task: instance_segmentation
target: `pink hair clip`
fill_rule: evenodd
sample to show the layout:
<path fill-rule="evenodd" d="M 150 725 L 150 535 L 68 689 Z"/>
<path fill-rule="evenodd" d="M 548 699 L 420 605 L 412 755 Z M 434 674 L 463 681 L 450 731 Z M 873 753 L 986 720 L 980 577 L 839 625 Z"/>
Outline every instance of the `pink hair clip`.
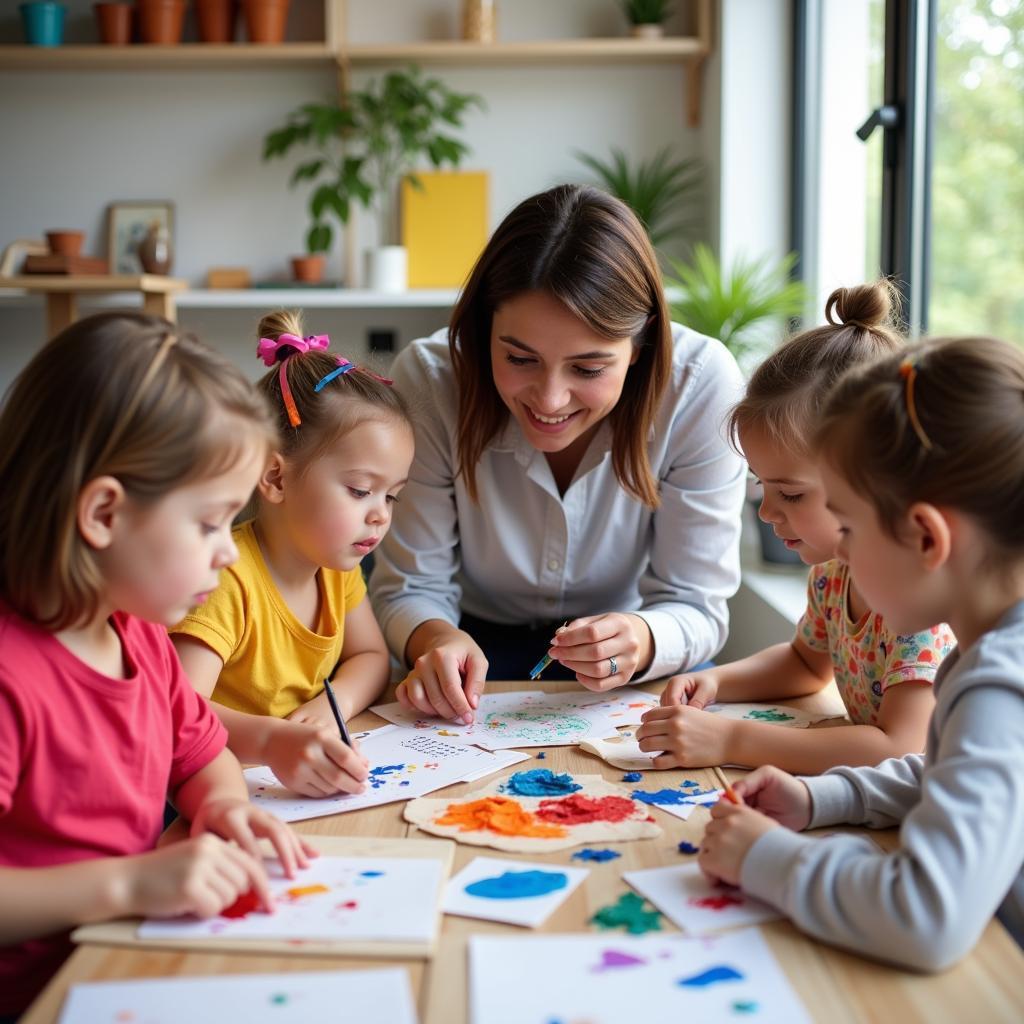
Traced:
<path fill-rule="evenodd" d="M 294 349 L 295 354 L 303 354 L 310 351 L 325 350 L 329 348 L 330 340 L 328 335 L 311 335 L 304 338 L 288 333 L 283 333 L 276 339 L 260 338 L 257 349 L 257 356 L 263 361 L 266 366 L 273 366 L 277 359 L 277 352 L 283 347 Z"/>

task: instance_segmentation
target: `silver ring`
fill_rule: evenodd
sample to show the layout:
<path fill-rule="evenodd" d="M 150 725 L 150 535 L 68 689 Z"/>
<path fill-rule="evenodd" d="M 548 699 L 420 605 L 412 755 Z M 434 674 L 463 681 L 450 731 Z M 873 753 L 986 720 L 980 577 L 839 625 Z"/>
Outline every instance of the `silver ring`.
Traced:
<path fill-rule="evenodd" d="M 609 657 L 608 661 L 609 661 L 610 668 L 609 677 L 616 675 L 618 671 L 618 668 L 616 660 L 614 657 Z"/>

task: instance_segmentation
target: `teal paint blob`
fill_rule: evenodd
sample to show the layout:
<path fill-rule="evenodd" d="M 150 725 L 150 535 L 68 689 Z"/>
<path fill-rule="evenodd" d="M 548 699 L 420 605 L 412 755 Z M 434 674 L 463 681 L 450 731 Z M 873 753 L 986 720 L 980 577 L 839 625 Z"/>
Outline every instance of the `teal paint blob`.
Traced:
<path fill-rule="evenodd" d="M 757 1002 L 752 1000 L 737 1000 L 732 1003 L 732 1008 L 734 1012 L 746 1014 L 757 1012 L 759 1006 Z"/>
<path fill-rule="evenodd" d="M 729 965 L 719 965 L 687 978 L 680 979 L 677 984 L 684 987 L 703 988 L 723 982 L 744 980 L 744 975 Z"/>
<path fill-rule="evenodd" d="M 570 774 L 555 774 L 549 769 L 533 769 L 514 773 L 509 779 L 505 787 L 505 791 L 519 796 L 532 797 L 541 797 L 567 795 L 582 789 L 581 785 L 574 782 Z"/>
<path fill-rule="evenodd" d="M 772 722 L 780 722 L 793 721 L 795 716 L 773 709 L 753 709 L 745 717 L 746 719 L 759 721 Z"/>
<path fill-rule="evenodd" d="M 572 854 L 572 859 L 576 859 L 585 861 L 604 862 L 616 859 L 622 856 L 620 852 L 609 849 L 603 849 L 585 848 Z"/>
<path fill-rule="evenodd" d="M 465 886 L 465 890 L 469 895 L 489 899 L 518 899 L 538 897 L 563 889 L 567 884 L 567 877 L 565 873 L 532 870 L 528 871 L 508 871 L 500 876 L 482 879 Z"/>

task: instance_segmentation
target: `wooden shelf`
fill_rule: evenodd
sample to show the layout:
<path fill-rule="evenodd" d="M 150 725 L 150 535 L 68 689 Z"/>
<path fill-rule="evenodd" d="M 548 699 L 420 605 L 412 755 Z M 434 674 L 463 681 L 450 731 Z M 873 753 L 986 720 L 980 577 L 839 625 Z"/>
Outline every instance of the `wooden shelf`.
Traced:
<path fill-rule="evenodd" d="M 396 293 L 339 287 L 308 288 L 197 289 L 187 291 L 178 297 L 178 308 L 245 309 L 288 307 L 298 305 L 304 308 L 448 308 L 453 306 L 458 296 L 458 289 L 412 289 Z"/>
<path fill-rule="evenodd" d="M 224 45 L 193 43 L 165 46 L 139 44 L 126 46 L 88 45 L 70 45 L 52 48 L 21 45 L 0 45 L 0 70 L 145 70 L 195 68 L 219 69 L 289 67 L 321 64 L 328 68 L 335 64 L 335 55 L 325 42 L 256 45 L 243 43 Z"/>

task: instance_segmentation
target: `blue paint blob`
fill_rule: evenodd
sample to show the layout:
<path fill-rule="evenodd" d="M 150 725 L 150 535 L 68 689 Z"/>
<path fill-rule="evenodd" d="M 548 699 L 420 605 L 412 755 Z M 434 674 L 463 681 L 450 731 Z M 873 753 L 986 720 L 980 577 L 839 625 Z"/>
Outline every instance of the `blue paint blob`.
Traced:
<path fill-rule="evenodd" d="M 631 795 L 633 799 L 652 805 L 674 805 L 690 802 L 686 793 L 671 789 L 662 789 L 657 791 L 634 790 Z"/>
<path fill-rule="evenodd" d="M 546 752 L 542 751 L 536 755 L 537 759 L 546 759 Z"/>
<path fill-rule="evenodd" d="M 380 766 L 370 769 L 369 776 L 369 781 L 373 789 L 380 788 L 388 781 L 386 777 L 392 773 L 401 771 L 405 769 L 405 764 Z"/>
<path fill-rule="evenodd" d="M 604 862 L 616 859 L 622 856 L 620 852 L 606 848 L 604 849 L 585 848 L 572 854 L 572 859 L 577 859 L 587 861 Z"/>
<path fill-rule="evenodd" d="M 360 872 L 360 877 L 369 878 L 373 878 L 380 877 L 384 875 L 384 871 L 372 870 Z"/>
<path fill-rule="evenodd" d="M 490 899 L 518 899 L 542 896 L 565 888 L 567 884 L 567 877 L 565 873 L 532 870 L 528 871 L 508 871 L 500 876 L 482 879 L 465 886 L 465 891 L 470 895 Z"/>
<path fill-rule="evenodd" d="M 718 965 L 691 977 L 680 979 L 677 984 L 685 987 L 704 988 L 714 984 L 723 982 L 743 980 L 744 975 L 732 967 L 725 965 Z"/>
<path fill-rule="evenodd" d="M 641 772 L 636 771 L 632 771 L 622 775 L 622 781 L 629 782 L 636 782 L 641 781 L 643 777 Z"/>
<path fill-rule="evenodd" d="M 696 780 L 686 779 L 679 784 L 680 788 L 694 788 L 699 789 L 699 784 Z"/>
<path fill-rule="evenodd" d="M 679 852 L 685 854 L 695 854 L 699 852 L 699 846 L 693 844 L 686 841 L 681 841 L 678 845 Z"/>
<path fill-rule="evenodd" d="M 505 791 L 519 796 L 540 797 L 566 795 L 582 789 L 581 785 L 574 782 L 570 774 L 556 774 L 548 769 L 533 769 L 514 773 L 509 779 L 505 787 Z"/>

